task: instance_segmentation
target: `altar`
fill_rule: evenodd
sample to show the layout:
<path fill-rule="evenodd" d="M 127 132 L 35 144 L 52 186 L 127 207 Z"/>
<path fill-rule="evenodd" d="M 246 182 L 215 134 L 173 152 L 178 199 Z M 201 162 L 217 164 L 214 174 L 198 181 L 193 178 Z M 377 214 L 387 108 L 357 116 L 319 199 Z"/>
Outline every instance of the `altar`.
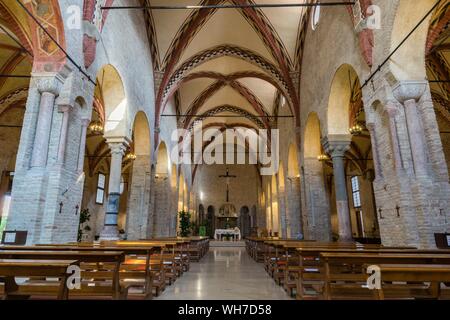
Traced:
<path fill-rule="evenodd" d="M 241 234 L 240 230 L 236 228 L 237 229 L 216 229 L 215 232 L 214 236 L 215 240 L 223 240 L 223 237 L 226 236 L 230 236 L 232 237 L 234 241 L 239 241 L 241 238 Z"/>

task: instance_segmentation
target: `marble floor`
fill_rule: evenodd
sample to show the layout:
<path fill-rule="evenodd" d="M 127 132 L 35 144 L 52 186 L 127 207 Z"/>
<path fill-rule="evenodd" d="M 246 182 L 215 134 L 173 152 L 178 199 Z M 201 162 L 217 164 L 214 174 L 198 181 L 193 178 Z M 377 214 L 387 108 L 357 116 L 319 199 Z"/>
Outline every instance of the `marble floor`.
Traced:
<path fill-rule="evenodd" d="M 167 287 L 163 294 L 159 297 L 154 299 L 169 300 L 231 300 L 235 299 L 242 300 L 285 300 L 290 299 L 283 289 L 277 285 L 266 273 L 262 264 L 255 263 L 245 252 L 245 248 L 216 247 L 210 249 L 209 253 L 198 263 L 191 263 L 190 271 L 186 273 L 171 286 Z"/>

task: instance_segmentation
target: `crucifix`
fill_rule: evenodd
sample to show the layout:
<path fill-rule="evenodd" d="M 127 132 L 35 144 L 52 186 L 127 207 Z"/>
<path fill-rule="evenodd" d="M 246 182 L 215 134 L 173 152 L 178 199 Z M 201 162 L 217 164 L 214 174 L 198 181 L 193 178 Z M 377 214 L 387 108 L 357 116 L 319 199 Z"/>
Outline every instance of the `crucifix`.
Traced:
<path fill-rule="evenodd" d="M 226 203 L 230 202 L 229 201 L 229 186 L 230 178 L 237 178 L 237 176 L 235 175 L 231 175 L 229 174 L 229 170 L 227 167 L 226 171 L 226 175 L 219 175 L 219 178 L 225 178 L 226 180 Z"/>

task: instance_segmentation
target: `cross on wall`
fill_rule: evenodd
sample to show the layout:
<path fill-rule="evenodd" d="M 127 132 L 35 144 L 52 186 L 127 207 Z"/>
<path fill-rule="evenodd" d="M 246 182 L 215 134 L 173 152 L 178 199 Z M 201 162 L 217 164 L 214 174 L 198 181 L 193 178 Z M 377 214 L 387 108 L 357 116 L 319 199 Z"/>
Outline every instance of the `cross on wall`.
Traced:
<path fill-rule="evenodd" d="M 226 180 L 226 203 L 230 202 L 229 201 L 229 186 L 230 178 L 237 178 L 237 176 L 235 175 L 230 175 L 229 172 L 229 168 L 227 168 L 226 171 L 226 175 L 219 175 L 219 178 L 225 178 Z"/>

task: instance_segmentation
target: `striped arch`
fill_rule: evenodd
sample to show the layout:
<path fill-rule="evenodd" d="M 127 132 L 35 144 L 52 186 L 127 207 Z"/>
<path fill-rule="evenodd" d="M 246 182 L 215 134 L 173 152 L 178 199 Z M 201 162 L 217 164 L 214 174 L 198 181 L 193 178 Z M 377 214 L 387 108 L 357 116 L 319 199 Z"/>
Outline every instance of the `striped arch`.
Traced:
<path fill-rule="evenodd" d="M 173 92 L 177 82 L 181 81 L 189 71 L 202 64 L 213 59 L 216 59 L 225 56 L 229 56 L 238 58 L 256 65 L 271 75 L 279 87 L 283 88 L 283 94 L 293 101 L 297 99 L 294 91 L 290 89 L 280 72 L 275 66 L 254 52 L 235 46 L 219 46 L 199 53 L 187 61 L 175 71 L 171 77 L 167 82 L 167 85 L 161 84 L 156 106 L 157 107 L 156 114 L 157 127 L 159 126 L 160 116 L 166 103 L 167 99 L 171 92 Z M 293 106 L 297 106 L 294 102 Z"/>
<path fill-rule="evenodd" d="M 246 71 L 238 72 L 228 75 L 223 75 L 223 74 L 211 71 L 203 71 L 189 74 L 182 79 L 181 81 L 177 82 L 171 92 L 167 98 L 168 101 L 181 86 L 183 84 L 193 80 L 202 78 L 206 78 L 228 82 L 235 81 L 244 78 L 257 78 L 267 82 L 274 86 L 278 91 L 282 92 L 282 89 L 277 82 L 273 80 L 270 76 L 260 72 L 250 71 Z M 290 108 L 292 111 L 292 106 L 287 99 Z"/>
<path fill-rule="evenodd" d="M 265 125 L 269 126 L 267 119 L 269 115 L 264 109 L 263 105 L 257 97 L 247 88 L 243 85 L 235 81 L 218 80 L 202 92 L 194 101 L 191 105 L 186 113 L 189 115 L 195 115 L 201 108 L 209 98 L 210 98 L 217 92 L 224 87 L 228 85 L 232 88 L 249 102 L 252 106 L 256 113 L 260 116 L 264 116 L 266 117 L 264 121 Z M 192 118 L 192 116 L 189 116 L 184 119 L 180 119 L 180 124 L 186 123 L 188 124 Z"/>
<path fill-rule="evenodd" d="M 200 121 L 204 119 L 224 112 L 228 112 L 236 114 L 241 115 L 254 123 L 258 128 L 265 129 L 269 129 L 269 127 L 260 120 L 257 117 L 245 110 L 236 106 L 228 105 L 221 105 L 209 110 L 198 117 L 194 121 L 190 121 L 185 124 L 186 129 L 192 130 L 194 125 L 195 121 Z"/>
<path fill-rule="evenodd" d="M 444 2 L 442 6 L 438 7 L 432 18 L 430 25 L 430 29 L 429 29 L 427 42 L 426 49 L 426 54 L 428 55 L 432 49 L 436 40 L 440 37 L 445 30 L 447 30 L 450 24 L 450 2 Z"/>

